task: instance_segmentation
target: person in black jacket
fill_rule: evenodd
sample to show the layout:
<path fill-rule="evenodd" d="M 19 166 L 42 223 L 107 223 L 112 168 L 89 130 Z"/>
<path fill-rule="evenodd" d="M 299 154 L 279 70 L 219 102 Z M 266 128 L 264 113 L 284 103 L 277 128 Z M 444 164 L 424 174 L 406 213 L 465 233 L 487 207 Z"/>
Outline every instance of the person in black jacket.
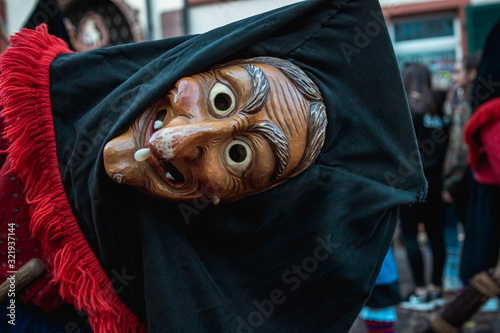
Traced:
<path fill-rule="evenodd" d="M 442 187 L 441 178 L 443 160 L 447 142 L 446 125 L 443 116 L 431 87 L 431 73 L 425 65 L 417 63 L 407 65 L 403 72 L 403 80 L 411 112 L 425 174 L 428 184 L 428 195 L 425 203 L 409 207 L 402 207 L 400 218 L 403 236 L 416 289 L 408 296 L 408 301 L 402 303 L 402 307 L 417 310 L 430 310 L 443 302 L 441 298 L 443 269 L 446 255 L 443 232 L 445 207 L 441 199 L 441 191 Z M 423 261 L 417 238 L 420 223 L 423 223 L 431 246 L 433 259 L 431 279 L 429 284 L 425 283 Z"/>

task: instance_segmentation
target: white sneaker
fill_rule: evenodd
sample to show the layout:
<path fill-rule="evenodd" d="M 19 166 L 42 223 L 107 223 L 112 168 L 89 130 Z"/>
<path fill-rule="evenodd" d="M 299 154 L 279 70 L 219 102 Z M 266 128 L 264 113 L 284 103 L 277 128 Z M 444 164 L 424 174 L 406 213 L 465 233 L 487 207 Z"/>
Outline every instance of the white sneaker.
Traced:
<path fill-rule="evenodd" d="M 437 305 L 433 302 L 428 300 L 428 299 L 427 295 L 420 296 L 416 296 L 413 292 L 408 298 L 408 300 L 401 303 L 400 302 L 400 307 L 404 309 L 419 311 L 430 311 L 435 309 Z"/>
<path fill-rule="evenodd" d="M 443 298 L 442 297 L 442 293 L 440 292 L 428 292 L 427 296 L 427 300 L 429 303 L 433 303 L 435 307 L 443 307 L 445 304 L 445 302 Z"/>

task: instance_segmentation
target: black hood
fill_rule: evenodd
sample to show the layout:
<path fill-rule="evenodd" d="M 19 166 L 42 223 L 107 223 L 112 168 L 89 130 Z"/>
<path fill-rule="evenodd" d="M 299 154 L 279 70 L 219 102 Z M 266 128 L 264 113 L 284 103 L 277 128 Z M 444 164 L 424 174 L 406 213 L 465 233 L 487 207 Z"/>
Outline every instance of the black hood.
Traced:
<path fill-rule="evenodd" d="M 203 34 L 59 55 L 50 66 L 50 91 L 60 173 L 67 197 L 80 228 L 122 300 L 152 332 L 347 332 L 370 293 L 390 244 L 398 218 L 398 206 L 423 200 L 426 189 L 414 133 L 400 74 L 378 0 L 316 0 L 302 2 L 243 20 Z M 102 149 L 107 142 L 125 131 L 140 114 L 173 87 L 177 80 L 230 60 L 270 55 L 287 60 L 303 69 L 322 91 L 328 116 L 326 140 L 320 156 L 310 168 L 289 182 L 263 193 L 216 206 L 202 201 L 179 204 L 154 199 L 132 187 L 115 183 L 105 174 Z"/>

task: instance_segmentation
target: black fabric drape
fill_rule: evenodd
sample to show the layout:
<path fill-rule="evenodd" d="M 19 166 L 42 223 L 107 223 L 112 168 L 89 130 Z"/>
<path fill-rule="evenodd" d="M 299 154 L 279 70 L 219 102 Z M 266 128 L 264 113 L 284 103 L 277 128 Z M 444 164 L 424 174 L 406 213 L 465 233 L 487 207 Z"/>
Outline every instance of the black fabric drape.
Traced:
<path fill-rule="evenodd" d="M 148 326 L 150 332 L 346 332 L 368 297 L 389 247 L 398 217 L 398 206 L 422 200 L 426 189 L 414 133 L 398 68 L 379 4 L 376 0 L 317 0 L 301 2 L 231 24 L 204 34 L 114 47 L 75 54 L 60 55 L 51 65 L 51 92 L 61 177 L 78 223 L 123 300 Z M 145 195 L 134 188 L 114 183 L 104 172 L 102 153 L 105 144 L 125 130 L 144 110 L 168 91 L 179 78 L 197 73 L 217 63 L 257 56 L 275 56 L 291 61 L 303 69 L 322 91 L 328 114 L 326 142 L 316 163 L 302 174 L 282 186 L 235 202 L 213 206 L 203 201 L 181 204 L 160 201 Z"/>

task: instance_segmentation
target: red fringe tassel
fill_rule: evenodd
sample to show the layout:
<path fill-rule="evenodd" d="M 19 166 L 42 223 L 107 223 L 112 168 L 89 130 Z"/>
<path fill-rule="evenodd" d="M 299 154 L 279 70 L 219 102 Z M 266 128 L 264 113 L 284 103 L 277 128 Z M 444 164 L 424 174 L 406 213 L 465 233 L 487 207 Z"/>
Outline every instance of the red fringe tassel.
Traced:
<path fill-rule="evenodd" d="M 146 332 L 146 328 L 126 306 L 115 292 L 109 279 L 82 233 L 73 215 L 62 184 L 59 171 L 51 107 L 49 71 L 51 63 L 58 54 L 71 52 L 63 41 L 49 34 L 45 23 L 34 30 L 25 29 L 11 38 L 11 47 L 2 54 L 0 61 L 0 93 L 6 127 L 5 133 L 11 144 L 8 151 L 14 169 L 25 182 L 31 217 L 31 230 L 33 235 L 40 240 L 45 251 L 54 258 L 55 282 L 60 284 L 60 293 L 63 298 L 80 310 L 87 311 L 92 328 L 96 332 Z"/>

